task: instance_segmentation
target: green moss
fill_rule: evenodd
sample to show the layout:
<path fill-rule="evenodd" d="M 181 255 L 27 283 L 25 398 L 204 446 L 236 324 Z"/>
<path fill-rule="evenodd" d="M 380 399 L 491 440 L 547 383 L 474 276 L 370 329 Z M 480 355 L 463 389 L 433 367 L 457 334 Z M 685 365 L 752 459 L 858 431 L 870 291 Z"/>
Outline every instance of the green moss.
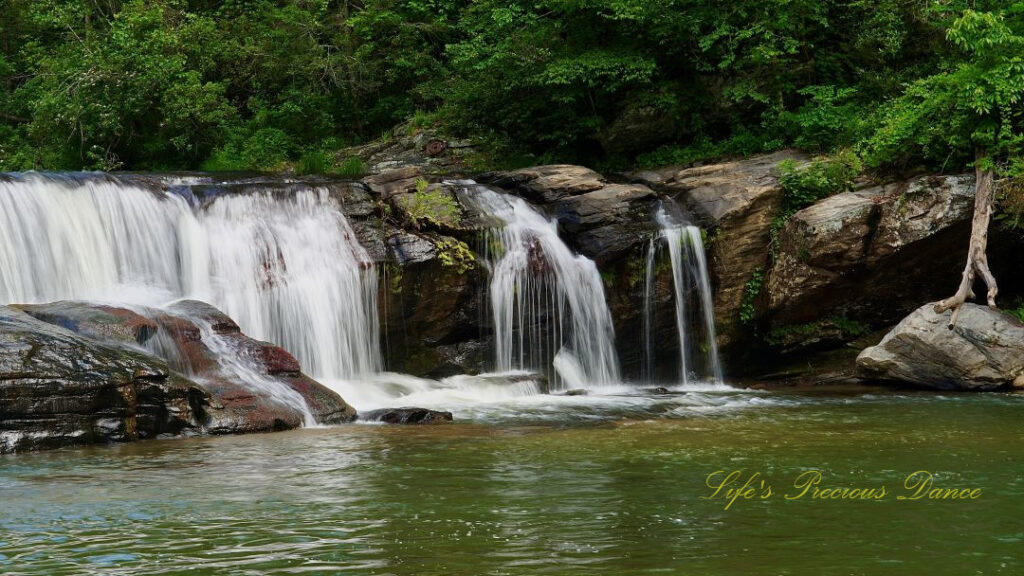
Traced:
<path fill-rule="evenodd" d="M 450 268 L 454 268 L 457 273 L 461 275 L 475 268 L 476 262 L 475 256 L 468 246 L 462 241 L 452 238 L 438 238 L 434 243 L 438 250 L 438 257 L 441 262 L 443 267 Z"/>
<path fill-rule="evenodd" d="M 389 290 L 393 294 L 402 294 L 403 276 L 403 271 L 401 265 L 390 262 L 386 264 L 385 269 L 386 278 Z"/>

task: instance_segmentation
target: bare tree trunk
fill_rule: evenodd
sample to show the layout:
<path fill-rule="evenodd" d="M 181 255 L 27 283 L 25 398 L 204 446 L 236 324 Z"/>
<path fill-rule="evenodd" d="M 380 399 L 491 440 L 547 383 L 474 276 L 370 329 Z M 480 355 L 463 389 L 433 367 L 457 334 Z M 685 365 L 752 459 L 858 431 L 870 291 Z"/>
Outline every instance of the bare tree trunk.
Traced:
<path fill-rule="evenodd" d="M 988 288 L 987 301 L 989 306 L 995 308 L 995 299 L 998 293 L 997 283 L 989 268 L 987 260 L 987 251 L 988 229 L 994 205 L 994 172 L 989 169 L 982 169 L 982 153 L 976 154 L 976 193 L 971 235 L 966 264 L 960 285 L 956 293 L 951 297 L 941 301 L 934 308 L 936 313 L 952 310 L 948 328 L 953 329 L 963 303 L 975 297 L 973 286 L 976 276 L 980 276 Z"/>

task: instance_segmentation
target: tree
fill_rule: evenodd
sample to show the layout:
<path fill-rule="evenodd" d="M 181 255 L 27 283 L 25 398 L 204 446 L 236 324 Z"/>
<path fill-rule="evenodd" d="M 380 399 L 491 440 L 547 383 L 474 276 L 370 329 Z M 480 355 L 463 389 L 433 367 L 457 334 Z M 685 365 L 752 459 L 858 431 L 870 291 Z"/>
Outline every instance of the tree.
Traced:
<path fill-rule="evenodd" d="M 1016 4 L 1007 10 L 983 12 L 967 9 L 948 29 L 947 38 L 958 50 L 941 72 L 919 80 L 907 88 L 906 92 L 885 110 L 881 127 L 868 144 L 867 151 L 869 162 L 880 164 L 900 158 L 925 157 L 945 163 L 973 155 L 976 180 L 975 206 L 966 264 L 959 287 L 952 296 L 935 304 L 936 313 L 953 310 L 948 327 L 953 328 L 963 303 L 975 297 L 973 286 L 979 276 L 987 287 L 988 306 L 995 307 L 999 288 L 987 262 L 988 229 L 994 207 L 994 177 L 1024 151 L 1024 116 L 1021 105 L 1024 97 L 1024 4 Z"/>

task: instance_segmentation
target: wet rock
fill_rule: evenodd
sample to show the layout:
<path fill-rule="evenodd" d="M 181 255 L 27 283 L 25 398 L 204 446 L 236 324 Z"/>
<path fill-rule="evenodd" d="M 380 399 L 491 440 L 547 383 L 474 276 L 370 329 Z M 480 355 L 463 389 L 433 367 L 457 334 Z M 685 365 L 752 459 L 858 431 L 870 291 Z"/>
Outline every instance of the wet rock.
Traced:
<path fill-rule="evenodd" d="M 380 317 L 385 365 L 388 370 L 435 378 L 461 373 L 475 374 L 482 370 L 490 356 L 488 318 L 484 300 L 488 283 L 486 272 L 458 239 L 434 233 L 395 231 L 389 238 L 390 259 L 379 265 L 382 273 L 378 286 L 378 312 Z"/>
<path fill-rule="evenodd" d="M 599 174 L 585 167 L 569 165 L 552 165 L 481 175 L 480 180 L 509 191 L 544 206 L 556 216 L 565 242 L 580 253 L 602 264 L 620 259 L 648 239 L 657 227 L 654 221 L 654 207 L 657 197 L 654 191 L 642 184 L 612 184 Z"/>
<path fill-rule="evenodd" d="M 355 419 L 355 410 L 335 393 L 302 373 L 299 363 L 289 352 L 274 344 L 257 340 L 242 333 L 235 322 L 217 308 L 200 301 L 186 300 L 176 302 L 165 311 L 153 310 L 148 312 L 169 339 L 160 350 L 171 357 L 174 368 L 201 381 L 219 406 L 209 412 L 208 428 L 214 433 L 235 433 L 300 427 L 304 416 L 292 406 L 256 391 L 235 368 L 224 363 L 237 360 L 269 381 L 288 387 L 300 395 L 319 424 L 337 424 Z M 220 340 L 216 345 L 203 339 L 203 327 L 198 323 L 206 323 Z M 222 348 L 230 350 L 231 358 L 222 357 Z"/>
<path fill-rule="evenodd" d="M 136 350 L 98 342 L 57 325 L 44 322 L 11 307 L 0 306 L 0 452 L 40 449 L 100 442 L 125 441 L 167 434 L 198 433 L 200 414 L 210 395 L 192 382 L 172 374 L 163 360 Z M 83 320 L 77 326 L 107 331 L 94 319 L 119 313 L 100 309 L 88 322 Z M 123 331 L 112 331 L 115 339 L 129 337 L 134 323 L 128 314 Z M 66 306 L 58 306 L 62 314 L 69 312 Z"/>
<path fill-rule="evenodd" d="M 563 392 L 559 395 L 566 396 L 585 396 L 589 394 L 589 391 L 585 389 L 571 389 Z"/>
<path fill-rule="evenodd" d="M 380 422 L 391 424 L 435 424 L 452 421 L 453 417 L 451 412 L 411 407 L 402 408 L 388 408 L 368 411 L 359 413 L 359 419 L 363 421 Z"/>
<path fill-rule="evenodd" d="M 475 150 L 475 143 L 468 140 L 451 139 L 437 129 L 405 123 L 392 129 L 389 138 L 384 138 L 362 145 L 343 150 L 338 156 L 339 161 L 343 161 L 347 158 L 356 157 L 361 159 L 370 175 L 397 169 L 414 168 L 428 174 L 450 176 L 464 174 L 466 170 L 462 158 Z"/>
<path fill-rule="evenodd" d="M 131 344 L 145 344 L 157 331 L 156 323 L 128 309 L 70 301 L 62 301 L 45 304 L 19 305 L 13 306 L 41 321 L 62 327 L 87 337 L 103 341 L 116 341 Z"/>
<path fill-rule="evenodd" d="M 901 322 L 876 346 L 865 349 L 857 358 L 858 375 L 868 379 L 900 382 L 930 388 L 945 390 L 991 390 L 1010 387 L 1024 387 L 1024 325 L 1014 318 L 984 306 L 965 304 L 953 329 L 947 328 L 951 312 L 936 314 L 932 303 L 919 308 Z"/>
<path fill-rule="evenodd" d="M 672 393 L 668 388 L 664 387 L 655 387 L 653 388 L 644 388 L 643 391 L 650 394 L 659 395 L 667 395 Z"/>
<path fill-rule="evenodd" d="M 298 361 L 283 348 L 245 336 L 234 321 L 214 307 L 198 301 L 181 301 L 164 310 L 141 308 L 130 310 L 82 302 L 63 302 L 22 306 L 28 314 L 6 307 L 10 319 L 0 325 L 0 339 L 9 344 L 0 354 L 0 398 L 0 428 L 11 450 L 46 448 L 61 445 L 149 438 L 158 435 L 243 433 L 293 428 L 303 425 L 303 410 L 270 394 L 263 385 L 278 386 L 298 393 L 318 423 L 333 424 L 354 420 L 355 411 L 333 392 L 302 373 Z M 10 343 L 22 344 L 29 352 L 19 355 L 20 348 Z M 45 361 L 40 369 L 29 367 L 35 361 Z"/>

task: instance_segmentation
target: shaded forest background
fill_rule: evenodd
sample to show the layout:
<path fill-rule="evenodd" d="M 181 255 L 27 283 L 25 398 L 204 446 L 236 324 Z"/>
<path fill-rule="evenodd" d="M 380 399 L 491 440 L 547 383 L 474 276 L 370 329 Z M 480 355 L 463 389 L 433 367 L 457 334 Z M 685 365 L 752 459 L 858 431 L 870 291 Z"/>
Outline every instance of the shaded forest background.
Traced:
<path fill-rule="evenodd" d="M 1024 79 L 1024 2 L 931 0 L 537 0 L 532 2 L 481 0 L 222 0 L 0 0 L 0 170 L 53 169 L 175 169 L 274 170 L 296 161 L 317 167 L 341 148 L 388 136 L 397 123 L 439 126 L 454 137 L 472 137 L 486 144 L 481 168 L 570 161 L 608 170 L 752 154 L 790 146 L 843 159 L 845 164 L 884 170 L 963 169 L 979 158 L 1006 174 L 1021 171 Z"/>

